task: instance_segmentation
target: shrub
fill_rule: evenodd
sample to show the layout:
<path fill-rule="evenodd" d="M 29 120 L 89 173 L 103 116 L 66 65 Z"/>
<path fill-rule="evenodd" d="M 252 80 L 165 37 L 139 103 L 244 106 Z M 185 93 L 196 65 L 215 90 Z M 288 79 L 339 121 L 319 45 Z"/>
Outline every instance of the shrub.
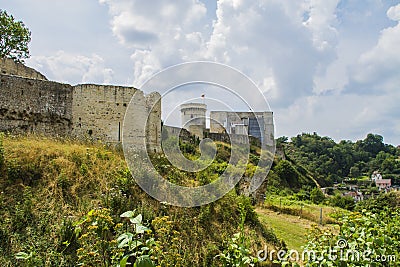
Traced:
<path fill-rule="evenodd" d="M 323 193 L 320 189 L 316 187 L 310 193 L 310 199 L 313 203 L 318 204 L 322 203 L 325 199 L 325 195 Z"/>
<path fill-rule="evenodd" d="M 341 225 L 338 235 L 326 229 L 315 228 L 310 232 L 305 250 L 314 252 L 309 259 L 306 259 L 307 264 L 304 266 L 347 266 L 351 267 L 366 266 L 396 266 L 396 261 L 400 256 L 400 242 L 398 234 L 400 230 L 400 213 L 397 211 L 374 213 L 364 211 L 361 213 L 354 213 L 345 216 L 340 220 Z"/>
<path fill-rule="evenodd" d="M 253 257 L 250 250 L 250 240 L 246 237 L 244 229 L 244 225 L 247 217 L 248 208 L 248 204 L 245 198 L 242 198 L 239 204 L 240 219 L 239 228 L 239 232 L 234 234 L 232 238 L 228 241 L 225 249 L 219 254 L 215 257 L 222 262 L 223 266 L 231 266 L 244 267 L 253 266 L 257 262 L 257 258 Z"/>
<path fill-rule="evenodd" d="M 165 216 L 161 217 L 158 217 L 153 220 L 151 224 L 154 230 L 155 235 L 154 258 L 159 266 L 174 266 L 179 267 L 184 266 L 183 258 L 181 254 L 181 245 L 182 241 L 179 232 L 175 228 L 172 220 L 170 220 L 169 216 Z"/>
<path fill-rule="evenodd" d="M 80 266 L 109 266 L 117 262 L 113 258 L 114 255 L 118 255 L 119 251 L 118 252 L 117 242 L 113 237 L 113 233 L 115 225 L 112 218 L 111 218 L 109 209 L 103 208 L 92 210 L 78 223 L 75 230 L 78 236 L 79 248 L 77 252 L 78 261 Z"/>
<path fill-rule="evenodd" d="M 400 199 L 395 192 L 391 192 L 391 193 L 384 194 L 380 194 L 377 198 L 371 198 L 361 202 L 357 203 L 355 210 L 360 212 L 365 209 L 374 213 L 378 213 L 382 210 L 388 210 L 386 209 L 393 210 L 398 209 L 400 205 Z"/>
<path fill-rule="evenodd" d="M 353 198 L 350 196 L 348 196 L 344 197 L 339 194 L 336 194 L 336 195 L 330 198 L 329 200 L 329 204 L 332 206 L 338 207 L 349 210 L 353 210 L 355 206 L 355 202 Z"/>

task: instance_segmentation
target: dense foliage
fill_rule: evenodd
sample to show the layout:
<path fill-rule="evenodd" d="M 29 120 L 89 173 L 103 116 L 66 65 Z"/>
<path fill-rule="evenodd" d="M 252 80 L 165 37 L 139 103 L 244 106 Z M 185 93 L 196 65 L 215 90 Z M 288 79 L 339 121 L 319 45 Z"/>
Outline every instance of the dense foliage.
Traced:
<path fill-rule="evenodd" d="M 400 258 L 400 221 L 399 200 L 398 196 L 393 193 L 383 195 L 376 199 L 372 199 L 364 204 L 359 205 L 359 208 L 372 208 L 370 209 L 363 209 L 359 212 L 339 217 L 340 228 L 339 233 L 320 229 L 316 227 L 310 232 L 309 241 L 304 250 L 311 252 L 311 257 L 306 259 L 306 266 L 396 266 Z"/>
<path fill-rule="evenodd" d="M 384 175 L 384 178 L 390 178 L 396 183 L 400 183 L 400 162 L 398 159 L 400 155 L 400 150 L 392 145 L 384 144 L 382 136 L 375 134 L 368 134 L 366 138 L 355 142 L 349 141 L 341 141 L 337 143 L 328 137 L 322 137 L 316 134 L 307 134 L 303 133 L 291 138 L 290 143 L 286 137 L 279 140 L 278 145 L 283 148 L 288 159 L 304 167 L 313 174 L 321 186 L 329 186 L 336 182 L 341 182 L 346 178 L 356 178 L 360 176 L 366 176 L 370 177 L 374 171 L 378 171 Z"/>
<path fill-rule="evenodd" d="M 8 14 L 5 10 L 0 10 L 0 58 L 10 58 L 14 60 L 23 62 L 25 58 L 29 58 L 29 50 L 28 45 L 31 40 L 31 33 L 22 21 L 16 21 L 13 16 Z"/>
<path fill-rule="evenodd" d="M 356 208 L 355 206 L 355 211 L 361 212 L 364 210 L 366 210 L 373 213 L 378 213 L 382 211 L 383 210 L 387 210 L 394 211 L 399 208 L 400 208 L 400 199 L 398 195 L 394 192 L 390 192 L 390 193 L 378 195 L 376 198 L 371 198 L 357 203 Z"/>

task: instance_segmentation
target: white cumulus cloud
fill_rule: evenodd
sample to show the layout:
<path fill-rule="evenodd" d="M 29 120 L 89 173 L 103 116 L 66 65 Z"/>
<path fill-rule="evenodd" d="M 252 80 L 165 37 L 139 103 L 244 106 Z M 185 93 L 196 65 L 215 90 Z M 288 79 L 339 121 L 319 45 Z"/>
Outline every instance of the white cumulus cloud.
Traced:
<path fill-rule="evenodd" d="M 367 51 L 360 56 L 358 61 L 353 70 L 354 72 L 352 78 L 353 83 L 350 85 L 357 89 L 358 89 L 360 93 L 368 93 L 379 94 L 396 91 L 399 89 L 400 79 L 400 55 L 399 51 L 400 43 L 400 3 L 399 5 L 388 8 L 387 16 L 391 19 L 397 22 L 395 26 L 386 28 L 382 30 L 377 43 L 373 48 Z"/>
<path fill-rule="evenodd" d="M 33 56 L 29 59 L 28 63 L 40 71 L 46 74 L 47 78 L 57 81 L 75 84 L 80 83 L 92 83 L 107 84 L 111 82 L 113 75 L 113 70 L 105 67 L 104 59 L 95 53 L 89 57 L 80 55 L 69 54 L 69 53 L 62 51 L 58 51 L 55 55 L 49 56 Z"/>
<path fill-rule="evenodd" d="M 207 22 L 205 18 L 207 10 L 204 4 L 197 0 L 166 1 L 158 0 L 153 1 L 125 0 L 100 0 L 100 3 L 108 5 L 111 18 L 111 25 L 113 33 L 124 46 L 132 48 L 132 52 L 131 59 L 134 60 L 134 80 L 136 85 L 139 85 L 157 71 L 172 64 L 195 59 L 202 49 L 204 32 L 207 31 Z"/>

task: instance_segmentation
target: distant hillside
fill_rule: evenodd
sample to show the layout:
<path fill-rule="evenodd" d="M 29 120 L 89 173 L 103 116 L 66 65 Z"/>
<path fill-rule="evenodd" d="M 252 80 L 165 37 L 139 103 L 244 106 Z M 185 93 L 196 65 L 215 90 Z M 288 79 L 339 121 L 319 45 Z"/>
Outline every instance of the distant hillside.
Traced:
<path fill-rule="evenodd" d="M 365 139 L 354 142 L 344 140 L 337 143 L 330 138 L 318 136 L 316 133 L 310 134 L 302 133 L 290 139 L 286 137 L 279 138 L 277 144 L 278 148 L 284 151 L 285 158 L 292 163 L 305 169 L 308 175 L 312 177 L 322 186 L 330 186 L 334 183 L 340 183 L 346 178 L 351 179 L 355 179 L 359 177 L 370 177 L 374 171 L 378 171 L 382 174 L 384 178 L 390 178 L 396 184 L 400 184 L 400 149 L 388 144 L 383 143 L 383 137 L 375 134 L 368 134 Z"/>

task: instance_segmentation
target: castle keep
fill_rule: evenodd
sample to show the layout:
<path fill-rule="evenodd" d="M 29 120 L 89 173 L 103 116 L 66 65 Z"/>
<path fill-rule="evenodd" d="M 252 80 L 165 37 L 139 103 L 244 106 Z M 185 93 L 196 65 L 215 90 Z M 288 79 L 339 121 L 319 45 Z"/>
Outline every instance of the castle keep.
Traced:
<path fill-rule="evenodd" d="M 0 131 L 6 131 L 14 133 L 33 133 L 56 136 L 72 137 L 78 139 L 100 140 L 109 143 L 120 142 L 122 137 L 122 126 L 127 107 L 134 94 L 141 94 L 134 99 L 143 99 L 133 104 L 131 108 L 137 116 L 143 116 L 149 113 L 146 131 L 146 136 L 135 136 L 135 128 L 143 127 L 143 125 L 134 125 L 129 128 L 133 133 L 129 136 L 134 136 L 136 140 L 130 141 L 140 143 L 144 139 L 149 149 L 158 151 L 160 147 L 161 131 L 161 105 L 160 96 L 157 92 L 146 95 L 138 89 L 131 87 L 89 84 L 73 86 L 47 80 L 45 76 L 32 69 L 8 59 L 0 59 Z"/>
<path fill-rule="evenodd" d="M 222 111 L 210 111 L 210 133 L 221 133 L 225 132 L 229 134 L 240 135 L 247 135 L 252 136 L 258 139 L 263 143 L 269 146 L 273 146 L 274 142 L 274 137 L 273 114 L 271 111 L 257 112 L 244 112 Z"/>
<path fill-rule="evenodd" d="M 229 138 L 235 138 L 236 142 L 246 144 L 248 141 L 247 136 L 253 141 L 258 140 L 260 143 L 270 147 L 274 147 L 274 135 L 273 112 L 269 111 L 257 112 L 218 111 L 210 111 L 210 128 L 206 130 L 206 118 L 207 106 L 203 103 L 185 103 L 180 106 L 182 127 L 192 134 L 203 140 L 204 135 L 213 139 L 226 142 L 230 142 Z M 174 129 L 169 128 L 168 130 L 173 131 Z"/>
<path fill-rule="evenodd" d="M 207 107 L 205 104 L 197 103 L 185 103 L 180 106 L 181 110 L 181 113 L 182 127 L 191 133 L 201 138 L 203 138 L 203 133 L 206 128 L 206 115 Z"/>

